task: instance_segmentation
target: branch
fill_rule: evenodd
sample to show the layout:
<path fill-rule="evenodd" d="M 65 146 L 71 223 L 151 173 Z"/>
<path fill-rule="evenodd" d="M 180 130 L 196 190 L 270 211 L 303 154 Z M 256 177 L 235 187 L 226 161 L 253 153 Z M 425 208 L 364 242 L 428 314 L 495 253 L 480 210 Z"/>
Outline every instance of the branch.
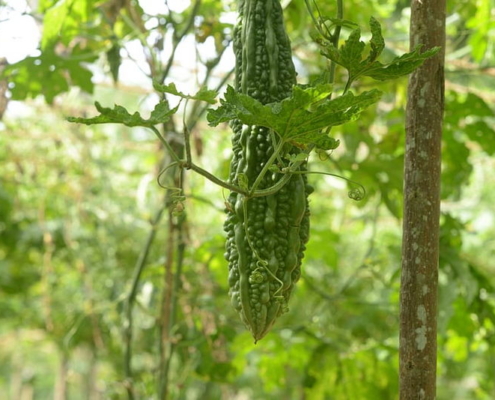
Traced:
<path fill-rule="evenodd" d="M 159 360 L 158 385 L 157 390 L 159 400 L 167 400 L 169 391 L 169 381 L 170 365 L 173 355 L 175 347 L 173 336 L 177 311 L 177 294 L 180 284 L 180 278 L 182 273 L 183 257 L 185 249 L 185 214 L 174 215 L 174 210 L 170 209 L 168 215 L 168 233 L 166 249 L 166 255 L 164 267 L 164 283 L 162 296 L 159 329 Z M 184 170 L 181 169 L 178 177 L 174 179 L 174 186 L 183 192 L 184 180 Z M 185 146 L 181 143 L 176 143 L 176 148 L 174 149 L 177 154 L 183 155 Z M 177 239 L 177 266 L 174 274 L 173 269 L 176 239 Z M 173 190 L 167 190 L 167 197 L 173 202 L 174 193 Z M 173 172 L 170 176 L 176 176 Z M 178 223 L 174 222 L 178 219 Z"/>
<path fill-rule="evenodd" d="M 126 382 L 125 386 L 127 391 L 129 400 L 134 400 L 133 375 L 132 367 L 131 363 L 132 359 L 132 347 L 133 323 L 132 312 L 135 300 L 140 279 L 148 258 L 150 250 L 156 235 L 158 225 L 161 220 L 164 211 L 168 206 L 165 198 L 159 210 L 156 212 L 155 216 L 151 222 L 151 227 L 143 249 L 135 265 L 134 270 L 131 288 L 124 305 L 124 315 L 125 319 L 124 324 L 124 340 L 125 344 L 124 367 Z"/>
<path fill-rule="evenodd" d="M 194 24 L 194 20 L 198 12 L 199 8 L 201 4 L 201 0 L 196 0 L 192 10 L 188 21 L 186 25 L 182 31 L 179 35 L 175 36 L 175 31 L 176 25 L 174 25 L 174 45 L 171 54 L 163 71 L 161 75 L 160 83 L 164 83 L 169 74 L 171 68 L 173 63 L 178 46 L 180 43 L 188 33 L 190 29 Z"/>

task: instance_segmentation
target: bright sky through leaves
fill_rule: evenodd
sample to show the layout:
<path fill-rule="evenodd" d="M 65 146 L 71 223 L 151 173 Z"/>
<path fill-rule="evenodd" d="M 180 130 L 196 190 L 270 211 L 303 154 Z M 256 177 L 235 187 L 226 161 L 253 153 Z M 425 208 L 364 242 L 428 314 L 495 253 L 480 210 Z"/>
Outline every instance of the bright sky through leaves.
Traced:
<path fill-rule="evenodd" d="M 0 8 L 0 58 L 5 57 L 11 64 L 19 61 L 28 56 L 33 56 L 37 55 L 37 49 L 41 36 L 40 28 L 32 17 L 28 15 L 22 15 L 25 13 L 30 12 L 31 8 L 26 0 L 5 0 L 5 6 Z M 138 0 L 145 12 L 151 15 L 155 15 L 167 12 L 164 2 L 153 0 Z M 168 0 L 169 8 L 176 12 L 180 13 L 191 4 L 189 0 Z"/>

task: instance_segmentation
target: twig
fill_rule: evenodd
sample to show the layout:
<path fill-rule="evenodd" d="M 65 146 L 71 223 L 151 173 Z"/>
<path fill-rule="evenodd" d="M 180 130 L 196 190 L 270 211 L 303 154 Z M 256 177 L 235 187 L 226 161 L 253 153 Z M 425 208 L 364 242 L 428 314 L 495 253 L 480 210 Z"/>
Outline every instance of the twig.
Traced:
<path fill-rule="evenodd" d="M 131 363 L 132 359 L 132 334 L 133 324 L 132 311 L 136 296 L 140 278 L 145 266 L 152 245 L 155 238 L 158 225 L 161 220 L 164 211 L 167 207 L 167 202 L 165 198 L 159 210 L 156 212 L 155 216 L 151 222 L 151 227 L 143 249 L 135 265 L 131 287 L 128 297 L 125 301 L 124 308 L 125 312 L 124 335 L 125 346 L 124 365 L 126 384 L 125 384 L 129 400 L 134 400 L 133 375 Z"/>
<path fill-rule="evenodd" d="M 177 224 L 171 208 L 168 214 L 168 234 L 166 254 L 166 259 L 164 267 L 164 283 L 161 307 L 159 345 L 159 369 L 157 387 L 159 400 L 166 400 L 168 397 L 169 377 L 170 365 L 175 347 L 172 338 L 172 331 L 175 325 L 177 310 L 177 293 L 180 283 L 180 277 L 182 273 L 182 261 L 185 248 L 184 231 L 185 227 L 184 222 L 184 214 L 180 215 Z M 184 170 L 181 168 L 179 176 L 175 179 L 174 186 L 178 188 L 182 191 L 184 182 Z M 181 143 L 176 143 L 175 153 L 183 155 L 185 146 Z M 177 237 L 177 267 L 174 275 L 173 269 L 176 239 Z M 172 196 L 172 191 L 168 189 L 167 194 L 168 199 Z M 172 176 L 176 175 L 172 172 Z"/>
<path fill-rule="evenodd" d="M 173 278 L 172 267 L 173 269 L 175 227 L 171 213 L 169 211 L 168 237 L 167 241 L 166 258 L 164 266 L 164 283 L 161 306 L 159 345 L 159 354 L 158 393 L 158 399 L 162 400 L 166 400 L 168 396 L 168 385 L 169 381 L 168 377 L 170 360 L 172 356 L 170 343 L 171 341 L 170 333 L 171 327 L 171 300 L 173 288 L 172 282 Z"/>
<path fill-rule="evenodd" d="M 332 43 L 336 49 L 338 47 L 341 30 L 341 25 L 338 24 L 336 27 L 334 32 L 332 36 Z M 333 60 L 330 65 L 329 79 L 330 83 L 334 83 L 335 78 L 335 74 L 336 64 Z M 337 0 L 337 18 L 341 20 L 343 19 L 343 0 Z"/>
<path fill-rule="evenodd" d="M 180 286 L 181 288 L 181 277 L 186 244 L 184 232 L 185 230 L 185 217 L 184 214 L 173 228 L 177 235 L 177 260 L 176 270 L 173 274 L 171 269 L 166 271 L 166 283 L 170 282 L 169 279 L 173 277 L 168 293 L 164 298 L 164 313 L 167 317 L 167 326 L 163 326 L 164 330 L 162 334 L 162 346 L 167 344 L 167 352 L 164 351 L 164 361 L 161 369 L 160 390 L 160 399 L 166 399 L 168 396 L 169 374 L 171 361 L 176 347 L 176 341 L 172 339 L 172 332 L 175 326 L 176 322 L 178 307 L 177 308 Z M 169 242 L 173 247 L 173 240 Z"/>
<path fill-rule="evenodd" d="M 187 34 L 194 23 L 194 20 L 198 12 L 199 8 L 201 4 L 201 0 L 196 0 L 192 10 L 188 21 L 186 25 L 180 34 L 176 36 L 174 35 L 174 45 L 171 54 L 163 71 L 161 75 L 160 83 L 164 83 L 169 73 L 173 63 L 178 46 Z M 175 32 L 176 25 L 174 25 L 174 34 Z"/>

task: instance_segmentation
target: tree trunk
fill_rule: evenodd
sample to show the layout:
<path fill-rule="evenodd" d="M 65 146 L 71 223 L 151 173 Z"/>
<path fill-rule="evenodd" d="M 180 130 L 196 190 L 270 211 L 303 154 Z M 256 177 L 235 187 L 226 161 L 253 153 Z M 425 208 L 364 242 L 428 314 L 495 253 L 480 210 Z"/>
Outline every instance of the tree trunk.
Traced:
<path fill-rule="evenodd" d="M 400 400 L 432 400 L 436 398 L 437 296 L 439 248 L 440 187 L 441 159 L 441 137 L 444 102 L 444 56 L 445 34 L 445 0 L 413 0 L 411 4 L 411 21 L 410 44 L 412 48 L 419 44 L 424 44 L 423 51 L 436 46 L 442 47 L 441 51 L 425 62 L 423 66 L 414 72 L 409 81 L 406 130 L 403 239 L 402 256 L 400 331 Z"/>

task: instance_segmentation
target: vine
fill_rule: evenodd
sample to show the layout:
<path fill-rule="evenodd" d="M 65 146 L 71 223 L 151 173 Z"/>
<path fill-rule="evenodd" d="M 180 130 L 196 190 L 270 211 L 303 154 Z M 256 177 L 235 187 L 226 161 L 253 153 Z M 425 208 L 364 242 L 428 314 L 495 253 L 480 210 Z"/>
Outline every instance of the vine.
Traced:
<path fill-rule="evenodd" d="M 246 125 L 268 128 L 273 151 L 250 186 L 246 175 L 238 174 L 236 181 L 226 181 L 203 169 L 192 161 L 189 126 L 183 118 L 184 157 L 180 157 L 156 127 L 168 123 L 181 107 L 187 108 L 189 101 L 195 101 L 194 108 L 201 102 L 208 104 L 202 110 L 217 103 L 218 91 L 202 87 L 196 94 L 186 94 L 179 91 L 174 83 L 164 84 L 154 82 L 155 91 L 161 94 L 162 100 L 155 106 L 149 118 L 145 119 L 137 112 L 130 114 L 124 107 L 116 105 L 111 109 L 95 103 L 99 115 L 92 118 L 69 118 L 70 122 L 87 124 L 118 123 L 131 127 L 141 126 L 150 129 L 170 154 L 171 162 L 158 174 L 158 184 L 171 193 L 169 198 L 173 208 L 171 214 L 180 217 L 184 211 L 185 196 L 182 187 L 171 187 L 161 183 L 161 177 L 172 168 L 193 171 L 221 187 L 237 193 L 242 197 L 244 219 L 247 220 L 247 205 L 250 199 L 273 195 L 285 186 L 295 174 L 320 174 L 342 178 L 352 186 L 348 193 L 350 199 L 361 200 L 367 192 L 361 184 L 332 173 L 312 171 L 299 171 L 301 165 L 306 164 L 313 150 L 321 157 L 339 146 L 340 141 L 330 136 L 331 128 L 357 120 L 363 111 L 380 100 L 382 93 L 376 89 L 354 94 L 351 90 L 354 81 L 365 77 L 383 81 L 409 74 L 437 52 L 437 47 L 421 53 L 421 45 L 387 63 L 381 63 L 378 59 L 385 47 L 380 24 L 372 17 L 369 22 L 371 37 L 367 46 L 361 39 L 361 30 L 355 23 L 343 19 L 343 0 L 337 0 L 337 18 L 323 16 L 316 0 L 304 0 L 316 30 L 314 41 L 319 48 L 321 55 L 329 61 L 329 69 L 318 79 L 306 85 L 294 85 L 290 96 L 281 101 L 265 104 L 228 86 L 219 106 L 214 109 L 207 109 L 207 121 L 211 127 L 234 120 Z M 280 285 L 273 296 L 282 304 L 283 311 L 288 307 L 281 293 L 284 284 L 268 267 L 268 262 L 258 255 L 245 225 L 247 241 L 256 259 L 256 268 L 249 278 L 256 282 L 267 277 L 263 274 L 268 274 Z M 334 88 L 335 72 L 338 65 L 347 71 L 347 79 L 341 93 L 336 96 Z M 280 176 L 270 187 L 260 189 L 260 184 L 268 172 L 275 172 Z M 167 94 L 179 97 L 179 104 L 171 109 L 166 98 Z M 346 39 L 339 47 L 343 26 L 351 30 Z M 287 156 L 285 149 L 289 147 L 301 149 L 299 154 Z M 171 65 L 170 61 L 164 71 L 165 77 Z M 196 11 L 200 1 L 193 6 Z M 127 376 L 132 377 L 130 369 Z"/>
<path fill-rule="evenodd" d="M 216 103 L 218 91 L 201 88 L 196 94 L 190 95 L 180 92 L 173 83 L 165 85 L 154 82 L 154 88 L 159 92 L 180 97 L 179 104 L 170 110 L 166 101 L 158 102 L 149 119 L 143 119 L 137 111 L 131 115 L 124 107 L 116 105 L 113 109 L 103 107 L 98 103 L 94 103 L 101 115 L 91 118 L 79 118 L 69 117 L 69 121 L 88 125 L 106 123 L 119 123 L 130 127 L 139 126 L 149 128 L 166 148 L 174 160 L 159 175 L 163 174 L 169 169 L 175 167 L 191 170 L 220 186 L 249 198 L 267 196 L 275 193 L 283 187 L 294 173 L 319 173 L 314 171 L 296 172 L 299 166 L 306 161 L 313 149 L 320 153 L 338 148 L 339 141 L 329 136 L 331 127 L 355 120 L 363 110 L 379 101 L 382 93 L 375 89 L 355 95 L 350 92 L 350 87 L 356 79 L 366 76 L 382 81 L 409 74 L 437 51 L 437 47 L 420 54 L 420 46 L 385 65 L 377 60 L 384 48 L 380 24 L 373 18 L 369 19 L 372 36 L 369 43 L 370 49 L 368 56 L 364 58 L 365 43 L 360 40 L 360 31 L 353 22 L 343 20 L 342 1 L 338 1 L 337 19 L 322 16 L 317 3 L 313 0 L 316 16 L 309 2 L 305 0 L 306 5 L 318 33 L 314 39 L 324 57 L 330 60 L 329 83 L 300 86 L 294 86 L 292 96 L 279 102 L 264 105 L 251 97 L 237 92 L 229 86 L 218 108 L 208 110 L 207 118 L 211 127 L 235 119 L 247 125 L 263 126 L 269 128 L 275 150 L 251 187 L 222 180 L 194 163 L 191 156 L 189 131 L 185 125 L 183 133 L 187 159 L 180 159 L 157 129 L 156 125 L 165 123 L 177 112 L 184 99 L 186 107 L 189 100 L 201 101 L 212 105 Z M 288 166 L 278 171 L 285 175 L 271 187 L 258 190 L 259 184 L 268 171 L 278 169 L 276 162 L 281 163 L 284 146 L 288 143 L 300 147 L 303 153 Z M 348 79 L 341 95 L 332 100 L 334 73 L 337 64 L 348 71 Z M 343 45 L 338 48 L 341 30 L 344 26 L 354 28 Z M 349 198 L 360 200 L 365 192 L 361 185 L 362 190 L 350 189 Z M 181 208 L 182 193 L 178 193 L 177 204 Z M 347 179 L 334 174 L 322 173 L 328 175 Z"/>

